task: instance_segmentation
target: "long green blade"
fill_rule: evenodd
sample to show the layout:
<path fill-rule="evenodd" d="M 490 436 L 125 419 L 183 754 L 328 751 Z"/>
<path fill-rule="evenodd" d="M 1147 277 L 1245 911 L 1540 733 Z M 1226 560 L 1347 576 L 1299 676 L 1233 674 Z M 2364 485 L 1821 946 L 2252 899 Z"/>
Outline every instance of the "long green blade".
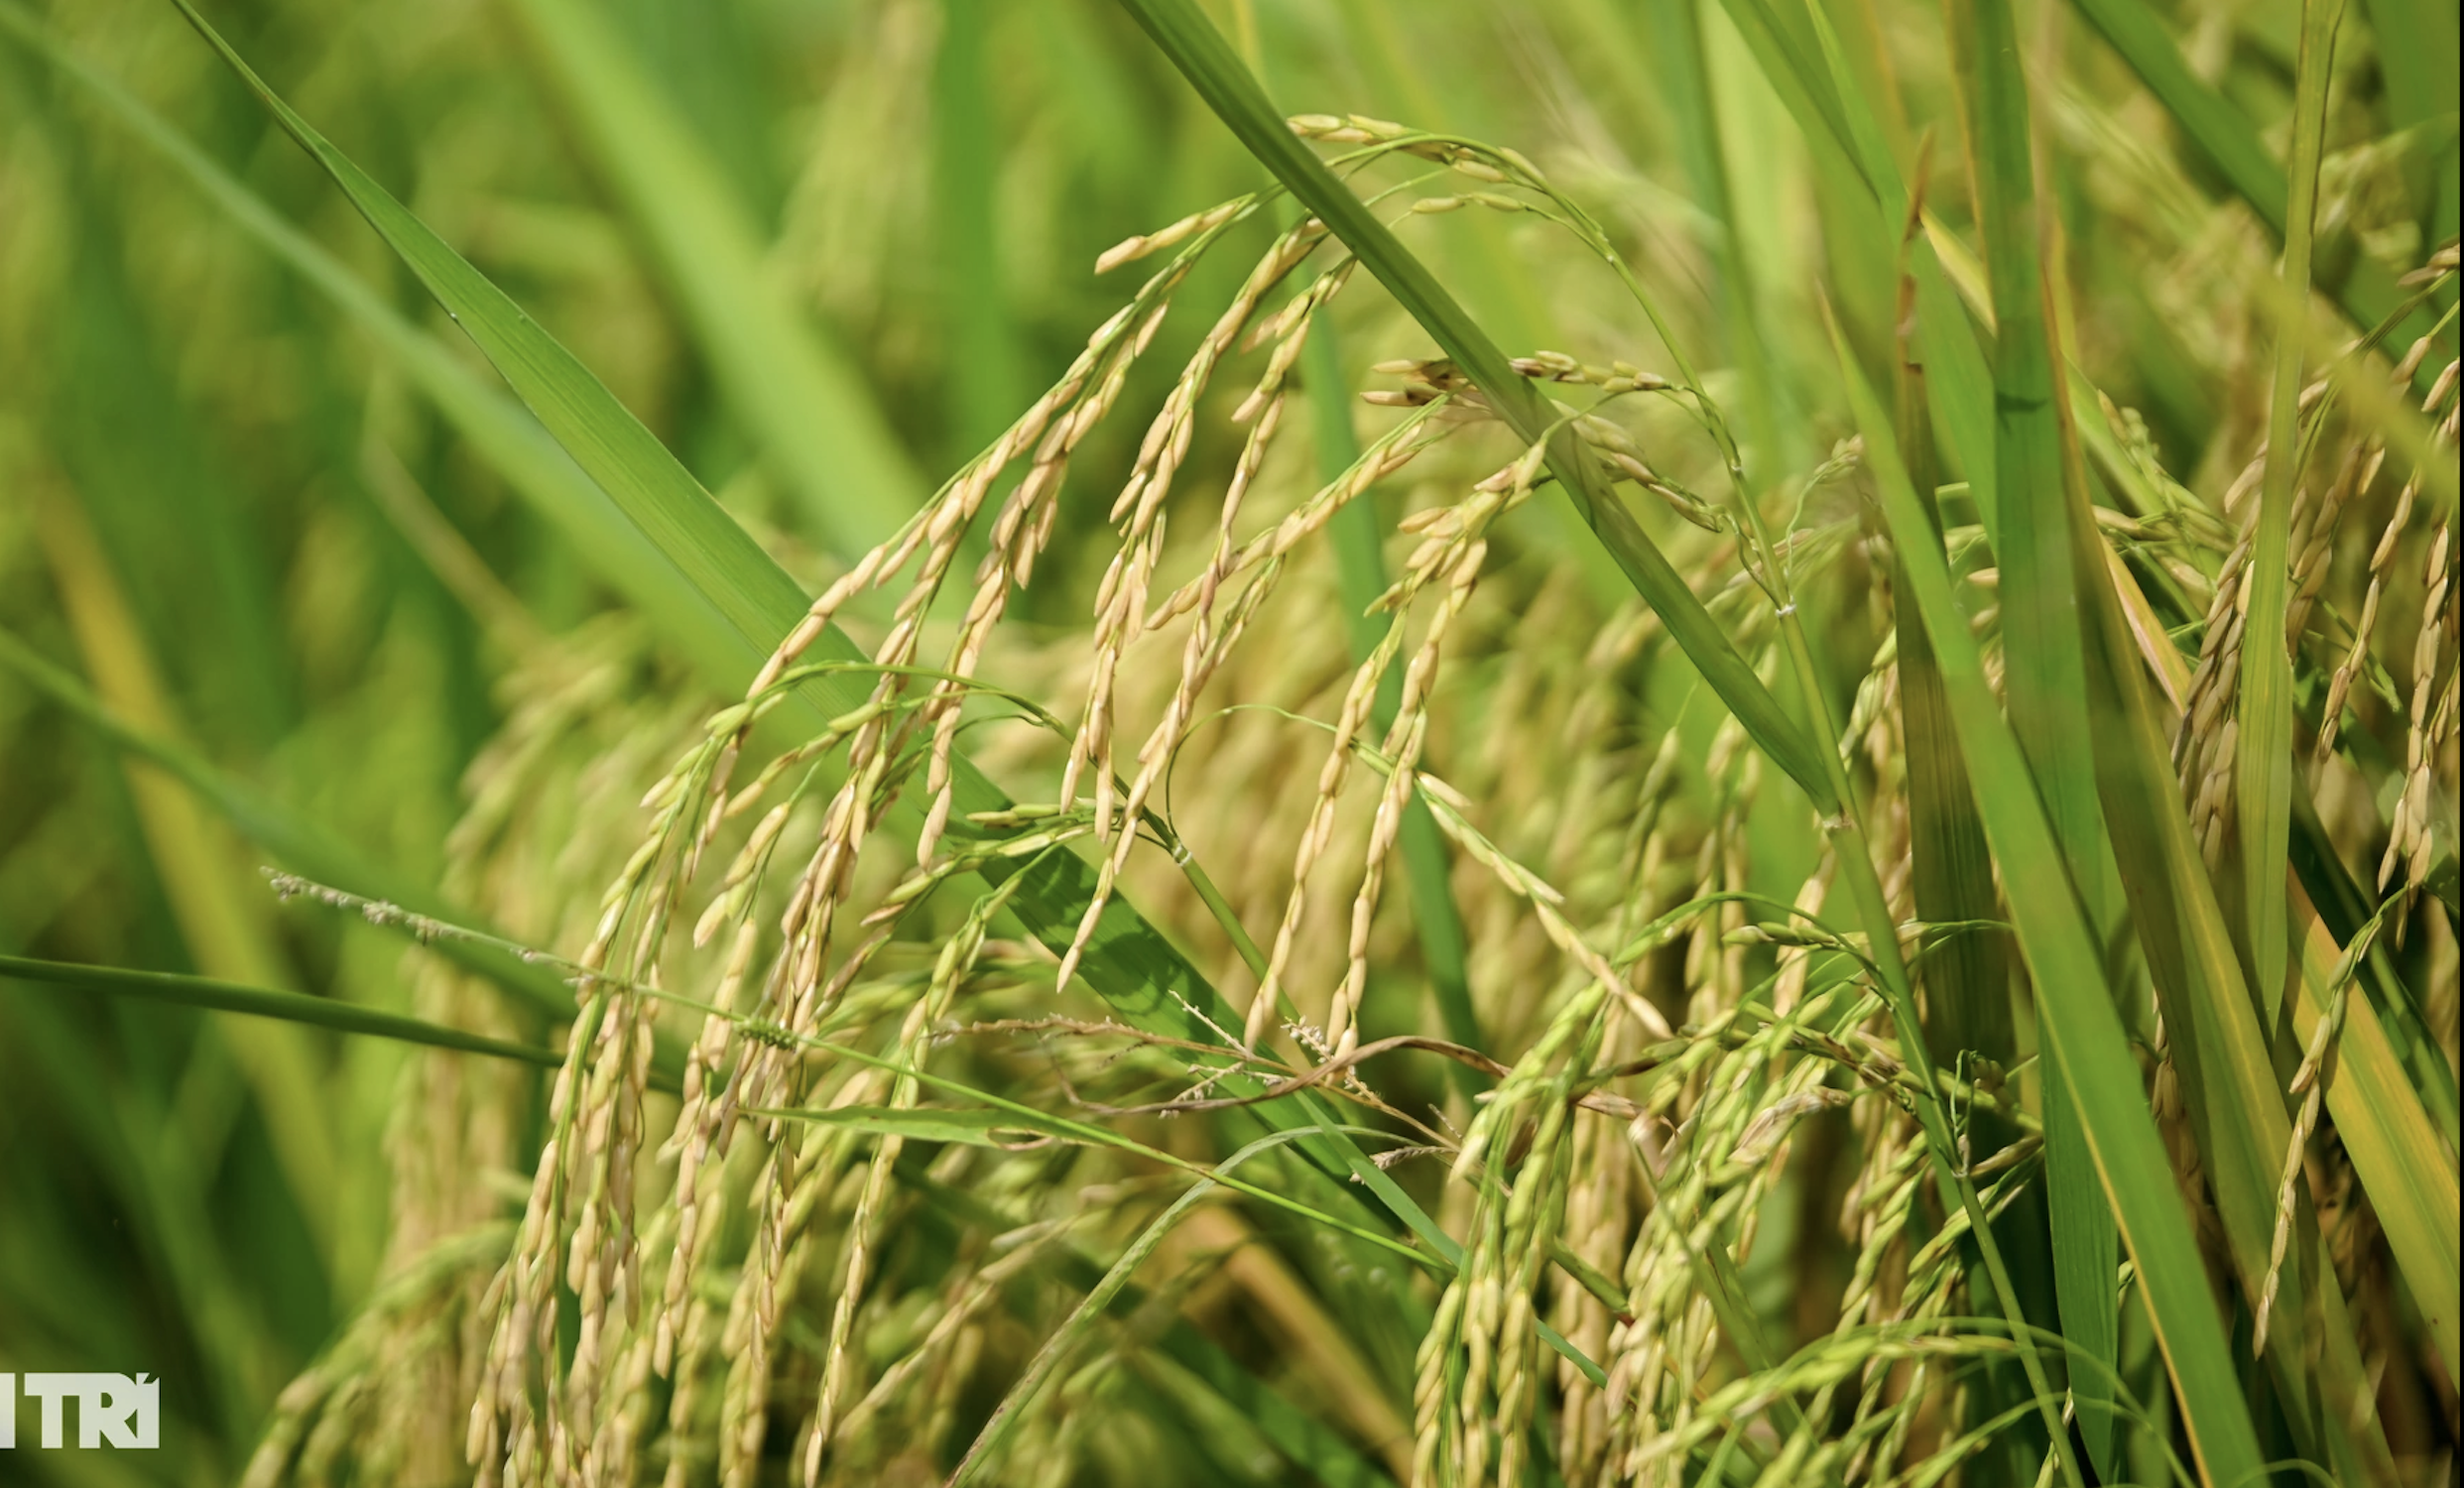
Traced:
<path fill-rule="evenodd" d="M 2229 1007 L 2246 1003 L 2223 921 L 2171 782 L 2165 746 L 2179 719 L 2137 675 L 2117 585 L 2096 598 L 2096 650 L 2091 675 L 2109 694 L 2099 714 L 2127 721 L 2111 763 L 2100 762 L 2100 782 L 2116 823 L 2115 838 L 2134 903 L 2149 907 L 2140 931 L 2170 1020 L 2190 1017 L 2208 980 L 2221 986 Z M 2452 1085 L 2433 1085 L 2425 1096 L 2421 1070 L 2409 1067 L 2377 1003 L 2368 998 L 2348 1002 L 2337 1054 L 2323 1081 L 2329 1113 L 2441 1357 L 2453 1361 L 2458 1344 L 2457 1176 L 2434 1098 L 2451 1095 Z M 2330 976 L 2369 914 L 2323 836 L 2295 855 L 2307 894 L 2320 897 L 2303 934 L 2302 970 L 2288 1023 L 2292 1047 L 2305 1049 L 2328 1005 Z M 2175 693 L 2187 686 L 2187 670 L 2178 655 L 2158 650 L 2151 656 Z M 2408 993 L 2382 960 L 2370 969 L 2389 978 L 2389 1004 L 2409 1017 Z M 2323 831 L 2297 788 L 2295 806 L 2308 819 L 2297 834 Z M 2168 811 L 2143 826 L 2132 817 L 2139 805 Z M 2102 540 L 2082 531 L 2074 536 L 2084 547 Z M 2451 1079 L 2440 1054 L 2423 1052 Z"/>
<path fill-rule="evenodd" d="M 2128 63 L 2231 186 L 2276 234 L 2282 234 L 2286 218 L 2285 174 L 2237 107 L 2191 71 L 2157 13 L 2142 0 L 2075 0 L 2079 10 Z"/>
<path fill-rule="evenodd" d="M 2019 64 L 2017 22 L 2008 0 L 1950 0 L 1955 70 L 1966 120 L 1996 324 L 1994 364 L 1996 484 L 2002 531 L 1998 540 L 2010 716 L 2090 915 L 2096 914 L 2103 855 L 2084 696 L 2085 676 L 2062 476 L 2060 434 L 2053 406 L 2055 369 L 2045 326 L 2045 292 L 2027 86 Z"/>
<path fill-rule="evenodd" d="M 139 728 L 114 713 L 73 677 L 42 658 L 5 630 L 0 630 L 0 663 L 95 728 L 116 747 L 142 757 L 164 770 L 224 815 L 238 831 L 300 875 L 365 899 L 398 906 L 409 914 L 484 930 L 475 918 L 375 864 L 275 801 L 219 771 L 189 749 Z M 456 936 L 436 940 L 434 951 L 514 992 L 551 1020 L 569 1018 L 575 1005 L 571 989 L 551 971 L 487 944 Z"/>
<path fill-rule="evenodd" d="M 1007 288 L 998 202 L 1001 150 L 988 33 L 993 8 L 983 0 L 942 0 L 942 35 L 932 84 L 934 200 L 938 242 L 943 255 L 943 318 L 951 392 L 951 423 L 962 448 L 973 451 L 994 441 L 1029 396 L 1020 339 Z"/>
<path fill-rule="evenodd" d="M 2287 953 L 2286 866 L 2289 846 L 2293 709 L 2291 665 L 2285 636 L 2291 512 L 2300 457 L 2296 413 L 2303 375 L 2302 347 L 2309 298 L 2312 237 L 2329 79 L 2341 0 L 2305 0 L 2298 62 L 2287 216 L 2266 463 L 2248 586 L 2234 769 L 2243 878 L 2245 948 L 2263 1027 L 2275 1028 L 2283 992 Z"/>
<path fill-rule="evenodd" d="M 842 557 L 851 560 L 893 534 L 921 504 L 926 487 L 856 369 L 775 283 L 753 220 L 721 171 L 601 10 L 575 0 L 520 0 L 512 6 L 545 79 L 574 125 L 576 138 L 652 255 L 730 408 L 776 467 L 808 524 Z"/>
<path fill-rule="evenodd" d="M 2033 171 L 2029 89 L 2019 62 L 2017 20 L 2007 0 L 1950 0 L 1949 30 L 1996 321 L 1993 370 L 1995 478 L 2008 712 L 2091 927 L 2106 919 L 2108 862 L 2096 786 L 2064 481 L 2060 433 L 2053 406 L 2058 373 L 2046 329 L 2047 280 L 2039 255 L 2038 189 Z M 2109 1386 L 2119 1352 L 2117 1237 L 2087 1152 L 2085 1131 L 2053 1043 L 2047 1049 L 2044 1118 L 2053 1273 L 2063 1333 L 2085 1363 L 2071 1372 L 2083 1437 L 2103 1474 L 2113 1469 Z"/>
<path fill-rule="evenodd" d="M 2396 129 L 2434 128 L 2455 114 L 2459 92 L 2458 8 L 2435 0 L 2368 0 L 2364 7 L 2373 30 L 2382 41 L 2377 50 L 2387 91 L 2389 122 Z M 2427 243 L 2443 242 L 2457 233 L 2459 206 L 2459 141 L 2452 132 L 2415 186 L 2418 218 Z"/>
<path fill-rule="evenodd" d="M 1865 98 L 1853 91 L 1843 95 L 1834 84 L 1809 9 L 1799 0 L 1722 0 L 1727 13 L 1813 150 L 1834 174 L 1849 176 L 1869 186 L 1876 209 L 1851 227 L 1874 236 L 1881 262 L 1896 262 L 1895 235 L 1909 214 L 1910 191 L 1895 162 L 1886 154 L 1861 152 L 1858 142 L 1879 140 L 1884 133 Z M 2001 542 L 1996 469 L 1994 386 L 1987 360 L 1929 239 L 1918 239 L 1906 246 L 1908 268 L 1916 285 L 1918 346 L 1928 370 L 1926 386 L 1938 436 L 1955 472 L 1966 477 L 1990 544 Z"/>
<path fill-rule="evenodd" d="M 1897 642 L 1908 778 L 1912 896 L 1919 920 L 1943 924 L 1996 920 L 2001 912 L 1993 886 L 1992 863 L 1965 762 L 1959 754 L 1938 665 L 1924 627 L 1911 609 L 1898 615 Z M 1997 935 L 1969 933 L 1936 948 L 1919 975 L 1926 992 L 1927 1029 L 1936 1063 L 1950 1065 L 1964 1050 L 2007 1060 L 2015 1047 L 2004 941 Z M 1913 346 L 1903 339 L 1896 434 L 1938 544 L 1942 528 L 1932 496 L 1937 484 L 1924 368 Z M 1903 572 L 1894 578 L 1895 593 L 1906 594 L 1909 582 Z"/>
<path fill-rule="evenodd" d="M 2066 601 L 2085 624 L 2087 686 L 2096 787 L 2131 909 L 2131 922 L 2156 986 L 2189 1113 L 2244 1295 L 2255 1304 L 2264 1283 L 2279 1215 L 2275 1178 L 2289 1132 L 2279 1074 L 2219 914 L 2166 762 L 2164 734 L 2138 664 L 2091 509 L 2083 455 L 2064 381 L 2047 379 L 2049 407 L 2059 443 L 2060 513 L 2068 528 L 2073 582 Z M 2395 1465 L 2377 1423 L 2350 1320 L 2315 1243 L 2306 1239 L 2288 1255 L 2283 1279 L 2304 1302 L 2298 1316 L 2285 1316 L 2287 1335 L 2268 1334 L 2268 1358 L 2280 1404 L 2303 1453 L 2348 1477 L 2392 1482 Z M 2290 1218 L 2297 1235 L 2315 1237 L 2303 1191 Z M 2061 347 L 2053 346 L 2048 365 L 2061 366 Z"/>
<path fill-rule="evenodd" d="M 564 1056 L 557 1052 L 510 1042 L 347 1002 L 188 975 L 67 963 L 0 954 L 0 978 L 129 996 L 157 1002 L 244 1014 L 296 1024 L 525 1062 L 544 1068 L 560 1067 Z"/>
<path fill-rule="evenodd" d="M 1984 675 L 1981 655 L 1954 598 L 1949 570 L 1897 450 L 1891 423 L 1841 342 L 1837 358 L 1920 618 L 1934 644 L 1959 744 L 1976 778 L 1979 811 L 2003 872 L 2024 954 L 2039 989 L 2042 1037 L 2055 1049 L 2123 1236 L 2145 1282 L 2142 1292 L 2182 1407 L 2185 1427 L 2204 1480 L 2215 1488 L 2263 1481 L 2263 1460 L 2222 1327 L 2210 1303 L 2204 1268 L 2105 980 L 2095 937 L 2072 890 L 2065 860 L 2014 735 Z"/>
<path fill-rule="evenodd" d="M 334 256 L 294 227 L 165 121 L 60 44 L 54 34 L 11 0 L 0 0 L 0 27 L 91 93 L 140 140 L 193 184 L 240 228 L 298 273 L 346 315 L 513 488 L 558 530 L 585 563 L 651 620 L 666 640 L 708 675 L 723 675 L 744 664 L 745 645 L 716 610 L 522 408 L 476 377 L 440 343 L 390 307 Z"/>
<path fill-rule="evenodd" d="M 2275 1185 L 2290 1131 L 2281 1085 L 2170 770 L 2166 747 L 2110 584 L 2088 584 L 2080 597 L 2089 614 L 2099 781 L 2135 928 L 2152 973 L 2190 1122 L 2244 1299 L 2256 1304 L 2279 1213 Z M 2278 1396 L 2307 1455 L 2328 1457 L 2346 1480 L 2385 1482 L 2391 1468 L 2343 1300 L 2324 1252 L 2305 1188 L 2299 1188 L 2283 1282 L 2285 1297 L 2303 1299 L 2303 1307 L 2279 1306 L 2267 1345 Z M 2074 540 L 2084 555 L 2094 539 L 2082 494 L 2076 500 Z M 2408 1088 L 2389 1095 L 2410 1101 Z"/>
<path fill-rule="evenodd" d="M 1675 143 L 1695 197 L 1717 228 L 1707 246 L 1716 261 L 1727 348 L 1741 379 L 1747 436 L 1786 469 L 1800 465 L 1796 449 L 1805 442 L 1792 418 L 1783 421 L 1783 389 L 1774 377 L 1754 281 L 1741 244 L 1742 230 L 1711 90 L 1712 76 L 1701 33 L 1700 0 L 1647 0 L 1638 8 L 1654 44 L 1651 49 L 1663 96 L 1679 125 Z"/>
<path fill-rule="evenodd" d="M 1924 626 L 1904 599 L 1896 614 L 1900 697 L 1905 741 L 1911 896 L 1918 920 L 1931 923 L 1990 922 L 2001 918 L 1990 853 L 1951 720 L 1940 671 Z M 2047 1241 L 2047 1197 L 2054 1219 L 2051 1261 L 2088 1252 L 2102 1235 L 2102 1308 L 2072 1306 L 2089 1320 L 2113 1318 L 2113 1231 L 2093 1166 L 2087 1163 L 2067 1094 L 2050 1078 L 2043 1083 L 2048 1194 L 2023 1192 L 1997 1227 L 2009 1248 L 2041 1263 Z M 1965 1055 L 2008 1065 L 2017 1058 L 2007 944 L 2001 934 L 1966 934 L 1940 946 L 1920 967 L 1928 1048 L 1937 1066 L 1956 1069 Z M 1897 393 L 1898 434 L 1937 544 L 1943 531 L 1933 496 L 1937 483 L 1924 369 L 1912 342 L 1913 281 L 1902 281 Z M 2103 1476 L 2112 1476 L 2110 1389 L 2099 1369 L 2073 1367 L 2068 1379 L 2087 1456 Z M 2024 1382 L 2009 1365 L 1990 1367 L 1969 1405 L 1969 1422 L 1982 1423 L 2003 1412 Z M 1987 1448 L 1978 1468 L 2016 1475 L 2028 1471 L 2019 1454 L 2041 1453 L 2042 1443 L 2015 1429 Z M 2009 1123 L 1980 1115 L 1972 1119 L 1977 1148 L 1996 1151 L 2017 1135 Z M 2066 1343 L 2110 1364 L 2112 1335 L 2078 1337 L 2064 1314 Z M 2082 1217 L 2087 1248 L 2061 1232 L 2066 1222 Z M 1894 593 L 1908 594 L 1904 559 L 1895 566 Z M 1974 1276 L 1971 1295 L 1984 1295 L 1986 1278 Z"/>
<path fill-rule="evenodd" d="M 802 592 L 578 360 L 275 93 L 186 0 L 173 1 L 293 138 L 332 179 L 484 353 L 564 450 L 736 632 L 736 647 L 749 680 L 752 665 L 806 606 Z"/>

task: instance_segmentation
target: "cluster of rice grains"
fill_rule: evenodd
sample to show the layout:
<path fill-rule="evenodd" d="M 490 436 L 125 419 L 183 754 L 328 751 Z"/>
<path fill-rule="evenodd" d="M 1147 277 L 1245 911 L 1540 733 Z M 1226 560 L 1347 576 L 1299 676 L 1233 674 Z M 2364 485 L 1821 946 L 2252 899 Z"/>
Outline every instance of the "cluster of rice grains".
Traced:
<path fill-rule="evenodd" d="M 934 1065 L 1029 1032 L 1044 1042 L 1001 1093 L 1118 1120 L 1083 1089 L 1174 1082 L 1141 1119 L 1196 1110 L 1249 1076 L 1343 1096 L 1408 1126 L 1415 1154 L 1446 1163 L 1440 1217 L 1460 1257 L 1424 1254 L 1417 1355 L 1380 1383 L 1411 1402 L 1411 1443 L 1366 1442 L 1425 1483 L 1677 1483 L 1715 1459 L 1777 1484 L 1944 1472 L 1981 1442 L 1958 1428 L 1960 1380 L 2010 1341 L 1963 1328 L 1967 1217 L 1928 1200 L 1919 1101 L 1941 1101 L 2010 1145 L 1959 1154 L 1990 1214 L 2033 1178 L 2041 1137 L 1990 1067 L 1919 1089 L 1859 941 L 1821 928 L 1837 862 L 1823 856 L 1787 905 L 1749 894 L 1766 762 L 1729 719 L 1696 757 L 1635 698 L 1658 619 L 1632 601 L 1604 616 L 1574 583 L 1524 578 L 1515 603 L 1478 602 L 1496 528 L 1543 483 L 1545 445 L 1505 448 L 1485 398 L 1444 360 L 1382 363 L 1396 417 L 1341 476 L 1302 490 L 1278 454 L 1303 341 L 1355 267 L 1313 219 L 1279 232 L 1179 369 L 1109 514 L 1118 539 L 1085 634 L 1060 645 L 1004 640 L 998 625 L 1047 551 L 1074 454 L 1119 402 L 1201 259 L 1278 204 L 1260 194 L 1122 243 L 1098 268 L 1170 255 L 1049 390 L 899 533 L 827 587 L 737 703 L 695 728 L 641 801 L 651 824 L 603 899 L 574 968 L 579 1007 L 509 1260 L 485 1292 L 467 1249 L 436 1249 L 285 1404 L 302 1430 L 386 1326 L 459 1297 L 468 1452 L 486 1484 L 868 1482 L 938 1471 L 1052 1323 L 1057 1260 L 1118 1255 L 1159 1204 L 1152 1166 L 1072 1159 L 1050 1135 L 915 1150 Z M 1446 837 L 1470 949 L 1494 1089 L 1421 1121 L 1367 1081 L 1364 1007 L 1384 963 L 1409 944 L 1385 896 L 1407 807 L 1418 800 Z M 1588 392 L 1558 420 L 1622 479 L 1683 519 L 1669 551 L 1767 681 L 1784 667 L 1783 606 L 1748 567 L 1758 540 L 1666 470 L 1685 462 L 1594 410 L 1613 399 L 1678 392 L 1649 372 L 1540 352 L 1517 370 Z M 1210 1042 L 1167 1041 L 1106 1020 L 1057 1019 L 1128 891 L 1181 941 L 1238 950 L 1219 970 L 1248 1010 Z M 1063 1360 L 1038 1359 L 960 1469 L 1019 1482 L 1066 1482 L 1147 1330 L 1123 1329 Z M 2246 553 L 2191 521 L 2134 527 L 2213 609 L 2180 739 L 2182 769 L 2215 851 Z M 1295 119 L 1347 172 L 1398 156 L 1472 184 L 1399 208 L 1539 213 L 1589 246 L 1606 238 L 1521 157 L 1363 118 Z M 1328 648 L 1343 626 L 1303 562 L 1340 513 L 1407 470 L 1420 483 L 1381 642 L 1358 660 Z M 2392 876 L 2426 865 L 2428 772 L 2455 726 L 2451 531 L 2433 543 Z M 1867 783 L 1866 818 L 1895 917 L 1913 926 L 1896 648 L 1876 652 L 1839 749 Z M 434 1088 L 427 1107 L 468 1146 L 405 1203 L 425 1244 L 487 1216 L 472 1174 L 507 1162 L 516 1099 Z M 1791 1202 L 1798 1250 L 1845 1258 L 1836 1304 L 1799 1302 L 1797 1353 L 1768 1343 L 1745 1291 L 1770 1216 Z M 2295 519 L 2294 629 L 2320 600 L 2340 515 L 2372 486 L 2385 450 L 2356 440 Z M 1231 419 L 1245 433 L 1219 492 L 1176 491 L 1215 381 L 1244 352 L 1263 356 Z M 1854 515 L 1800 527 L 1760 551 L 1796 571 L 1890 561 Z M 2318 750 L 2355 685 L 2417 480 L 2388 519 Z M 1003 800 L 959 748 L 989 722 L 1011 757 L 1058 782 L 1048 803 Z M 1083 854 L 1092 889 L 1060 919 L 1024 913 L 1038 864 Z M 924 1194 L 944 1205 L 928 1267 L 895 1265 Z M 1789 1167 L 1809 1121 L 1850 1175 L 1843 1189 Z M 1179 1122 L 1160 1147 L 1219 1161 L 1207 1123 Z M 1854 445 L 1787 484 L 1802 493 L 1854 471 Z M 1170 517 L 1195 504 L 1209 519 L 1197 540 L 1170 544 Z M 2453 441 L 2455 368 L 2426 406 Z M 473 819 L 508 817 L 517 760 Z M 543 911 L 504 917 L 547 942 L 562 926 Z M 1887 586 L 1872 583 L 1869 633 L 1891 635 Z M 1194 1285 L 1149 1272 L 1161 1307 Z"/>
<path fill-rule="evenodd" d="M 516 1065 L 447 1056 L 410 1059 L 394 1102 L 386 1149 L 392 1178 L 386 1281 L 325 1352 L 283 1392 L 242 1480 L 252 1488 L 347 1481 L 423 1484 L 460 1477 L 461 1433 L 499 1310 L 491 1283 L 516 1237 L 504 1206 L 531 1155 L 523 1147 L 535 1116 L 530 1073 Z M 675 674 L 657 664 L 639 625 L 614 616 L 529 653 L 502 682 L 507 722 L 467 772 L 468 807 L 448 839 L 445 890 L 461 903 L 487 904 L 494 920 L 528 945 L 570 943 L 589 932 L 604 865 L 630 851 L 634 801 L 682 739 L 700 730 L 699 709 Z M 514 1040 L 539 1036 L 494 986 L 442 957 L 424 953 L 414 958 L 413 1009 L 429 1021 Z M 404 923 L 423 941 L 453 930 L 396 909 L 292 880 L 277 880 L 282 893 L 303 892 L 381 923 Z"/>
<path fill-rule="evenodd" d="M 2317 626 L 2311 617 L 2330 575 L 2340 519 L 2350 506 L 2373 491 L 2389 456 L 2384 438 L 2336 428 L 2341 364 L 2302 392 L 2302 470 L 2292 522 L 2286 636 L 2296 646 L 2312 628 L 2340 635 L 2312 755 L 2312 771 L 2324 787 L 2348 707 L 2367 704 L 2353 689 L 2377 666 L 2371 652 L 2391 579 L 2413 578 L 2421 592 L 2408 678 L 2374 689 L 2407 713 L 2405 761 L 2378 880 L 2417 894 L 2433 857 L 2429 821 L 2433 763 L 2453 742 L 2457 721 L 2453 513 L 2442 514 L 2420 552 L 2423 567 L 2414 576 L 2395 573 L 2421 496 L 2423 473 L 2415 466 L 2401 483 L 2370 556 L 2360 613 Z M 2218 566 L 2219 532 L 2203 546 L 2186 536 L 2174 545 L 2189 550 L 2189 562 L 2175 561 L 2196 582 L 2195 564 L 2215 571 L 2199 659 L 2174 748 L 2182 783 L 2209 863 L 2220 858 L 2233 820 L 2230 806 L 2238 725 L 2233 713 L 2248 598 L 2259 490 L 2268 454 L 2263 444 L 2225 495 L 2224 511 L 2240 527 Z M 2458 365 L 2451 361 L 2431 377 L 2418 405 L 2432 432 L 2431 457 L 2451 460 L 2457 442 Z M 2412 388 L 2434 343 L 2426 332 L 2396 362 L 2391 390 L 2400 398 Z M 2456 272 L 2456 248 L 2449 244 L 2407 283 L 2422 291 L 2446 284 Z"/>

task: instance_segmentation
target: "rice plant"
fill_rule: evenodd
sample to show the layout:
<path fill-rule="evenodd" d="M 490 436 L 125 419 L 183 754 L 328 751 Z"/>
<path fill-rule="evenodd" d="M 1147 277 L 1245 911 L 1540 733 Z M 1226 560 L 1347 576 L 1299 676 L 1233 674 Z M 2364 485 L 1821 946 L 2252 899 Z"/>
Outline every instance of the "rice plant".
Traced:
<path fill-rule="evenodd" d="M 56 1406 L 0 1420 L 0 1481 L 280 1485 L 1731 1485 L 2452 1484 L 2457 1467 L 2457 17 L 2417 1 L 1572 0 L 1549 6 L 1266 0 L 321 6 L 0 1 L 0 1383 L 80 1370 L 160 1377 L 159 1450 L 77 1449 Z"/>

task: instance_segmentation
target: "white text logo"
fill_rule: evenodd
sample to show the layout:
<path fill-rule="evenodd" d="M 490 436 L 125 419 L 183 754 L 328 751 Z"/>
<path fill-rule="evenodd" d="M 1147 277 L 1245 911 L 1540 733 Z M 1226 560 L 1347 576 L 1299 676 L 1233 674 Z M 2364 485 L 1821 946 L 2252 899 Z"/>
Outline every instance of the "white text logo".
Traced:
<path fill-rule="evenodd" d="M 159 1447 L 159 1381 L 141 1374 L 135 1377 L 106 1373 L 30 1373 L 24 1376 L 24 1394 L 41 1405 L 40 1446 L 55 1449 L 64 1445 L 66 1401 L 76 1401 L 76 1446 L 87 1449 L 102 1447 L 150 1449 Z M 18 1378 L 11 1374 L 0 1374 L 0 1449 L 17 1447 Z"/>

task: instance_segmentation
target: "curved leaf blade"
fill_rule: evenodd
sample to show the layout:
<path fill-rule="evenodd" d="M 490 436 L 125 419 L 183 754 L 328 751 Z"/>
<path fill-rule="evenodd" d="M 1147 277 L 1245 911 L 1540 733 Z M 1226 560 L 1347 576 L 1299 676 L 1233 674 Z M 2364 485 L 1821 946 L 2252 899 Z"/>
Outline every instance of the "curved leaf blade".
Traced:
<path fill-rule="evenodd" d="M 2040 991 L 2043 1036 L 2061 1051 L 2060 1064 L 2124 1238 L 2145 1282 L 2143 1295 L 2183 1409 L 2185 1426 L 2203 1479 L 2215 1488 L 2264 1481 L 2263 1459 L 2221 1323 L 2209 1303 L 2205 1270 L 2108 990 L 2095 938 L 2072 891 L 2059 843 L 2037 798 L 2028 768 L 1984 675 L 1979 650 L 1954 599 L 1949 570 L 1899 455 L 1891 424 L 1834 328 L 1837 358 L 1918 610 L 1935 648 L 1957 738 L 1978 783 L 1978 806 L 2004 873 L 2022 946 Z"/>
<path fill-rule="evenodd" d="M 156 1002 L 249 1015 L 308 1027 L 507 1059 L 544 1068 L 558 1068 L 564 1060 L 561 1054 L 333 999 L 269 989 L 205 977 L 0 955 L 0 978 L 133 997 Z"/>
<path fill-rule="evenodd" d="M 754 223 L 714 163 L 603 14 L 574 0 L 520 0 L 513 8 L 550 86 L 577 127 L 577 137 L 648 247 L 730 407 L 774 462 L 804 517 L 841 557 L 851 561 L 888 537 L 921 505 L 926 487 L 854 366 L 773 282 Z"/>

